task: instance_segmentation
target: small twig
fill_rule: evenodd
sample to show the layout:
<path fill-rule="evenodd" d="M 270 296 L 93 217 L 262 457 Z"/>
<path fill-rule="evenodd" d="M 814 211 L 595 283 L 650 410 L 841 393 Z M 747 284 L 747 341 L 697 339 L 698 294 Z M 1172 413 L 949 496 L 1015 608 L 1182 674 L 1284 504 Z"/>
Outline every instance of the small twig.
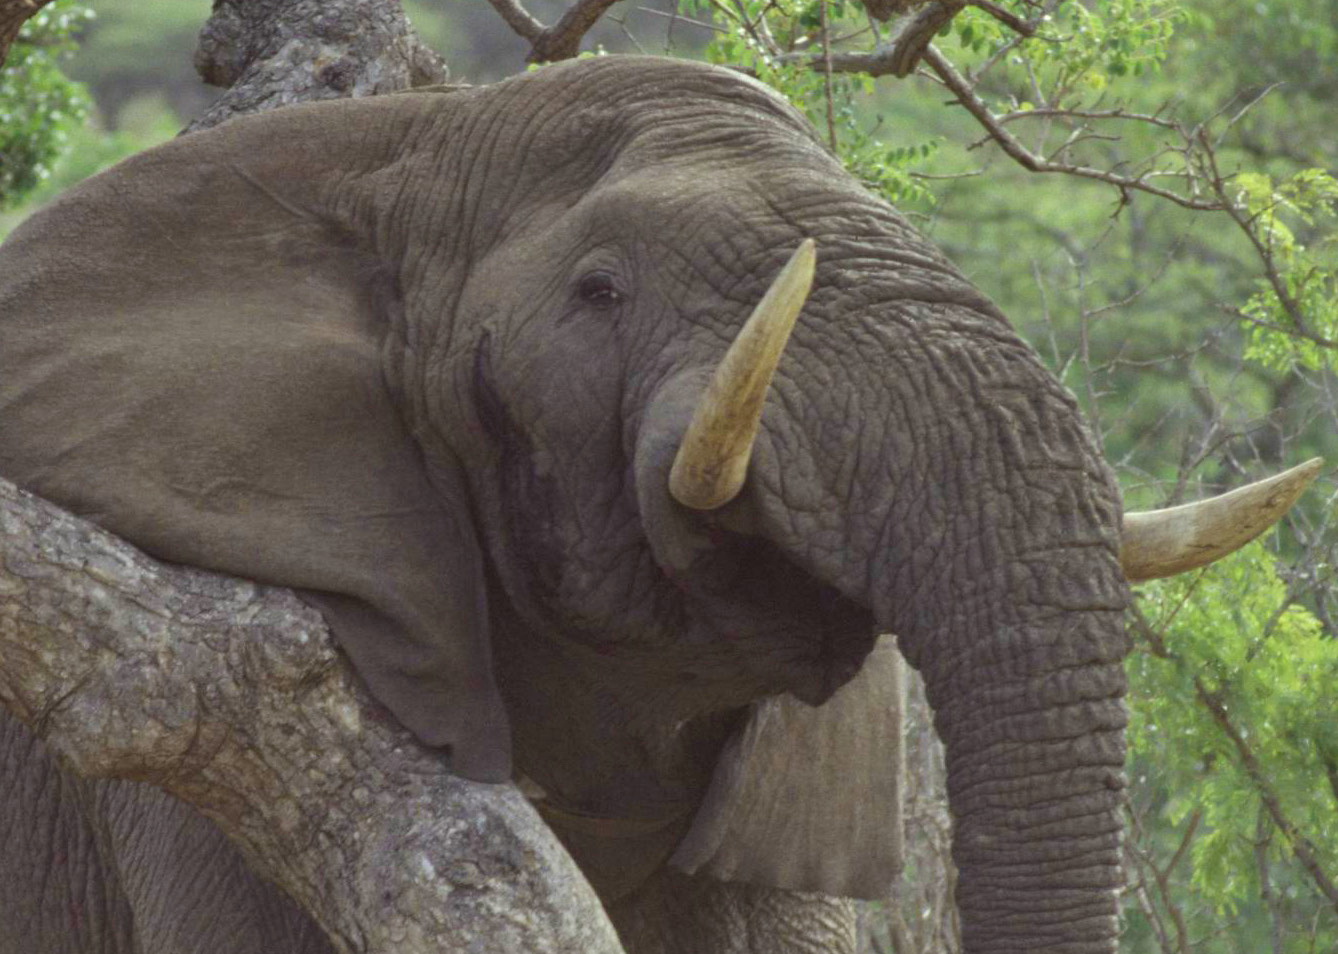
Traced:
<path fill-rule="evenodd" d="M 1326 338 L 1299 327 L 1288 328 L 1250 316 L 1239 308 L 1223 306 L 1223 310 L 1241 320 L 1262 328 L 1292 337 L 1299 337 L 1325 349 L 1338 349 L 1338 340 Z"/>
<path fill-rule="evenodd" d="M 1216 141 L 1215 145 L 1220 146 L 1225 135 L 1236 125 L 1260 102 L 1283 84 L 1276 81 L 1268 86 L 1244 105 L 1237 113 L 1228 120 Z"/>
<path fill-rule="evenodd" d="M 1285 813 L 1278 797 L 1257 757 L 1243 735 L 1232 722 L 1227 709 L 1217 694 L 1208 691 L 1196 675 L 1194 682 L 1199 700 L 1236 749 L 1245 772 L 1249 776 L 1272 820 L 1288 840 L 1294 853 L 1319 889 L 1334 908 L 1338 911 L 1338 888 L 1318 860 L 1318 853 L 1312 842 L 1306 838 Z"/>
<path fill-rule="evenodd" d="M 936 174 L 916 172 L 907 172 L 908 176 L 919 179 L 932 181 L 947 180 L 953 180 L 976 177 L 983 175 L 987 171 L 981 168 L 975 170 L 957 173 L 945 174 Z"/>
<path fill-rule="evenodd" d="M 1032 33 L 1026 34 L 1017 31 L 979 66 L 971 76 L 970 80 L 973 85 L 979 81 L 986 73 L 1015 49 L 1034 35 L 1037 28 L 1059 5 L 1064 0 L 1048 0 L 1036 15 L 1028 22 L 1032 29 Z"/>
<path fill-rule="evenodd" d="M 702 21 L 694 18 L 685 16 L 676 11 L 671 13 L 644 6 L 636 7 L 637 12 L 670 20 L 670 31 L 676 23 L 683 23 L 698 28 L 720 33 L 729 33 L 727 28 L 715 23 Z"/>
<path fill-rule="evenodd" d="M 832 74 L 832 57 L 827 0 L 821 0 L 820 9 L 824 64 L 824 85 L 825 89 L 827 126 L 830 148 L 836 153 L 838 146 L 834 117 L 835 111 Z"/>
<path fill-rule="evenodd" d="M 1255 249 L 1265 267 L 1265 275 L 1274 294 L 1295 325 L 1296 332 L 1305 336 L 1314 336 L 1309 330 L 1303 309 L 1288 289 L 1285 281 L 1276 268 L 1272 247 L 1266 244 L 1254 227 L 1255 216 L 1247 215 L 1235 199 L 1227 194 L 1226 179 L 1220 172 L 1215 150 L 1208 141 L 1205 128 L 1201 126 L 1197 132 L 1197 138 L 1210 173 L 1210 184 L 1219 201 L 1218 206 L 1226 212 L 1244 233 Z"/>
<path fill-rule="evenodd" d="M 1184 134 L 1184 127 L 1176 122 L 1164 119 L 1155 114 L 1133 113 L 1120 108 L 1109 110 L 1086 110 L 1059 108 L 1038 107 L 1030 110 L 1017 110 L 1007 113 L 996 115 L 996 122 L 1004 124 L 1027 118 L 1045 118 L 1103 120 L 1126 120 L 1146 123 Z"/>
<path fill-rule="evenodd" d="M 958 103 L 968 110 L 986 130 L 990 137 L 1011 157 L 1025 168 L 1034 172 L 1059 173 L 1100 181 L 1120 188 L 1139 191 L 1165 198 L 1185 208 L 1203 211 L 1218 211 L 1225 207 L 1225 202 L 1206 202 L 1152 185 L 1143 176 L 1132 178 L 1089 167 L 1048 161 L 1032 153 L 1001 124 L 954 66 L 932 44 L 931 43 L 923 52 L 924 61 L 956 96 Z"/>
<path fill-rule="evenodd" d="M 1197 811 L 1192 815 L 1176 852 L 1164 869 L 1157 866 L 1149 851 L 1144 851 L 1135 844 L 1129 846 L 1130 855 L 1141 870 L 1146 871 L 1136 889 L 1140 906 L 1154 929 L 1161 949 L 1168 954 L 1191 954 L 1192 949 L 1183 913 L 1176 903 L 1171 876 L 1190 845 L 1201 822 L 1201 813 Z M 1147 890 L 1147 874 L 1151 875 L 1162 903 L 1173 920 L 1176 933 L 1176 942 L 1173 946 L 1167 927 Z M 1139 817 L 1131 809 L 1128 814 L 1137 841 L 1146 841 L 1147 837 Z"/>
<path fill-rule="evenodd" d="M 1131 304 L 1142 296 L 1162 278 L 1172 262 L 1177 260 L 1183 242 L 1177 241 L 1173 246 L 1171 253 L 1162 258 L 1152 276 L 1127 295 L 1090 311 L 1090 317 L 1097 318 L 1109 312 L 1121 310 Z"/>

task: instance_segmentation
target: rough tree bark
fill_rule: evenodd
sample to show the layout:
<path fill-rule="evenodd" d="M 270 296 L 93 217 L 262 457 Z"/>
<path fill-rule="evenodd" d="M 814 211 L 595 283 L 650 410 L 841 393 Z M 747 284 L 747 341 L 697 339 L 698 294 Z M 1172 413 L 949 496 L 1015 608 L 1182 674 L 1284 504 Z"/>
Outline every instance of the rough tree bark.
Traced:
<path fill-rule="evenodd" d="M 407 20 L 399 3 L 385 0 L 216 0 L 210 17 L 201 32 L 195 60 L 196 69 L 207 84 L 227 88 L 227 92 L 187 128 L 194 130 L 210 127 L 232 117 L 304 101 L 372 95 L 445 81 L 447 69 L 440 57 L 421 42 Z"/>
<path fill-rule="evenodd" d="M 523 797 L 513 787 L 475 784 L 450 776 L 435 753 L 421 746 L 372 699 L 334 646 L 319 615 L 289 591 L 157 563 L 103 531 L 0 480 L 0 700 L 83 776 L 131 778 L 155 784 L 203 811 L 237 843 L 255 870 L 286 888 L 344 951 L 439 952 L 443 951 L 617 953 L 622 949 L 592 890 Z"/>

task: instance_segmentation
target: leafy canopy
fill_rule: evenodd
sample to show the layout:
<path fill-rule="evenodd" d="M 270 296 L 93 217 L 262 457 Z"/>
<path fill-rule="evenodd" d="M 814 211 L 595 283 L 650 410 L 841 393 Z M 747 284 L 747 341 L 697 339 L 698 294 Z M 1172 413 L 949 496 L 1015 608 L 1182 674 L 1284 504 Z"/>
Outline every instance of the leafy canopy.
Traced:
<path fill-rule="evenodd" d="M 52 166 L 68 142 L 71 131 L 82 126 L 91 103 L 83 87 L 63 75 L 59 62 L 75 48 L 74 35 L 80 27 L 94 16 L 90 10 L 70 0 L 56 0 L 26 22 L 0 71 L 0 209 L 11 206 L 50 175 Z"/>

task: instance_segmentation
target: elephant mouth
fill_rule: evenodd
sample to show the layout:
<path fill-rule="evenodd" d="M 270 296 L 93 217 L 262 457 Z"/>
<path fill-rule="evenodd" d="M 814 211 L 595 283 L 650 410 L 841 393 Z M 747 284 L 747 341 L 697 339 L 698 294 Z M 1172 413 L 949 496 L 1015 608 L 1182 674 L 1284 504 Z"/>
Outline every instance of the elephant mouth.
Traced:
<path fill-rule="evenodd" d="M 814 706 L 821 705 L 857 673 L 875 643 L 879 631 L 871 609 L 797 566 L 782 548 L 765 538 L 740 534 L 722 534 L 711 554 L 703 558 L 693 574 L 704 583 L 702 598 L 708 602 L 719 633 L 730 642 L 754 636 L 765 644 L 760 655 L 778 683 L 775 688 Z"/>

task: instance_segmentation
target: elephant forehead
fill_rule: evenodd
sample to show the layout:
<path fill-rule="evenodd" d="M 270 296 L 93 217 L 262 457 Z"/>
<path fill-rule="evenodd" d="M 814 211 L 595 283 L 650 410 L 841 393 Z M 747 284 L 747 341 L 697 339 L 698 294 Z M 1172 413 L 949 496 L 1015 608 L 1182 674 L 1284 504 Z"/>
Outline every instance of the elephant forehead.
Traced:
<path fill-rule="evenodd" d="M 633 56 L 567 61 L 498 83 L 489 89 L 488 98 L 523 120 L 517 134 L 525 140 L 526 151 L 550 164 L 565 154 L 602 154 L 610 158 L 648 149 L 680 154 L 727 148 L 743 156 L 770 141 L 824 153 L 819 139 L 806 119 L 773 90 L 750 78 L 723 68 L 656 57 Z"/>
<path fill-rule="evenodd" d="M 807 129 L 808 123 L 782 96 L 764 84 L 736 71 L 701 63 L 655 56 L 607 56 L 595 58 L 565 61 L 503 81 L 493 88 L 500 89 L 513 84 L 545 88 L 543 95 L 575 98 L 594 97 L 616 110 L 656 103 L 715 102 L 772 116 L 789 123 L 796 128 Z"/>

